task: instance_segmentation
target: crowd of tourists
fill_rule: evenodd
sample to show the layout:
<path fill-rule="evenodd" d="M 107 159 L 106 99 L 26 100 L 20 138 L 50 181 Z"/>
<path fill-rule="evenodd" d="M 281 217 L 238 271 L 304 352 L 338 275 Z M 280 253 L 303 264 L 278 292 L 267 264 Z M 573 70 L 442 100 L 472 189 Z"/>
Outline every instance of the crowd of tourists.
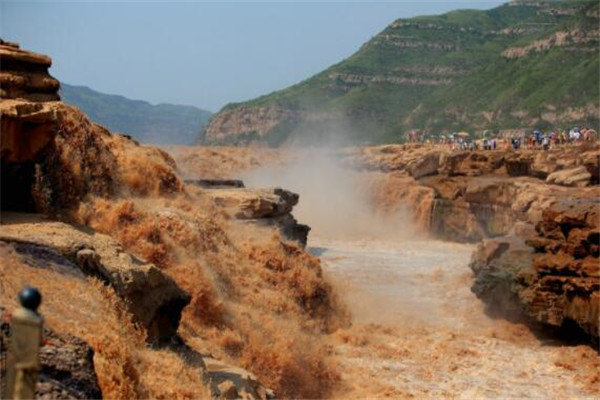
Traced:
<path fill-rule="evenodd" d="M 529 149 L 538 149 L 547 150 L 553 147 L 585 141 L 593 141 L 598 140 L 598 135 L 595 130 L 588 128 L 583 128 L 575 127 L 568 130 L 554 130 L 546 132 L 536 129 L 529 134 L 495 135 L 478 139 L 472 138 L 470 134 L 465 132 L 454 132 L 447 135 L 442 134 L 438 135 L 429 134 L 423 131 L 413 130 L 406 133 L 405 138 L 406 142 L 413 143 L 434 144 L 447 146 L 452 150 L 486 150 L 507 149 L 511 148 L 517 150 L 522 148 Z"/>

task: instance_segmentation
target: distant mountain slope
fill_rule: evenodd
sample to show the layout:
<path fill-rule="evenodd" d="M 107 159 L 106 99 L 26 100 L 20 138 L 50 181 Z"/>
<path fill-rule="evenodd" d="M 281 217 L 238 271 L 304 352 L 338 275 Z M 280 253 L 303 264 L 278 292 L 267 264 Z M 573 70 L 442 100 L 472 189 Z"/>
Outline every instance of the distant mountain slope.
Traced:
<path fill-rule="evenodd" d="M 512 2 L 488 11 L 460 10 L 437 16 L 427 16 L 397 20 L 365 44 L 351 57 L 296 85 L 244 103 L 230 104 L 213 116 L 203 135 L 204 141 L 210 143 L 241 143 L 259 139 L 277 146 L 287 140 L 301 141 L 339 131 L 355 142 L 387 142 L 403 140 L 405 131 L 415 128 L 438 132 L 445 130 L 523 129 L 580 124 L 599 126 L 599 4 L 597 0 L 559 2 L 540 1 Z"/>
<path fill-rule="evenodd" d="M 186 106 L 166 104 L 153 105 L 147 102 L 138 100 L 132 100 L 122 96 L 104 94 L 82 86 L 72 86 L 61 82 L 60 96 L 63 101 L 79 108 L 87 114 L 91 120 L 104 126 L 112 131 L 130 135 L 137 140 L 143 143 L 164 144 L 192 144 L 211 116 L 210 112 L 191 106 Z"/>

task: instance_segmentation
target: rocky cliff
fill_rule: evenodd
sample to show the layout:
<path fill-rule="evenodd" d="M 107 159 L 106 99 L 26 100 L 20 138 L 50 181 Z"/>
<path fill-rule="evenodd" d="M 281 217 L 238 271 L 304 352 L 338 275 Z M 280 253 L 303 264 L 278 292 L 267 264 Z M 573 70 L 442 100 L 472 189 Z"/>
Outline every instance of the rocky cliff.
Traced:
<path fill-rule="evenodd" d="M 299 197 L 284 190 L 239 189 L 228 201 L 215 190 L 185 183 L 170 156 L 160 149 L 143 146 L 128 137 L 114 134 L 89 120 L 82 112 L 61 102 L 47 91 L 35 92 L 40 85 L 28 85 L 22 91 L 3 91 L 0 106 L 2 126 L 1 176 L 2 190 L 0 237 L 0 302 L 9 310 L 15 306 L 17 292 L 25 285 L 37 286 L 45 297 L 41 310 L 50 328 L 58 334 L 80 338 L 94 350 L 93 365 L 104 398 L 212 398 L 238 397 L 266 399 L 274 394 L 290 397 L 322 397 L 340 380 L 333 365 L 324 359 L 324 335 L 347 323 L 348 316 L 322 273 L 319 260 L 301 250 L 308 229 L 289 232 L 289 226 L 301 227 L 290 214 Z M 54 375 L 50 393 L 78 393 L 71 372 Z M 28 63 L 13 64 L 13 70 L 3 70 L 3 79 L 16 82 L 30 71 Z M 44 60 L 44 72 L 50 64 L 49 58 L 18 49 L 20 60 Z M 288 240 L 285 235 L 296 235 L 297 242 Z"/>
<path fill-rule="evenodd" d="M 251 141 L 263 137 L 277 126 L 281 121 L 288 120 L 292 120 L 297 118 L 297 113 L 286 109 L 274 106 L 268 107 L 244 107 L 234 110 L 226 110 L 211 119 L 209 124 L 203 132 L 203 141 L 217 143 L 222 142 L 226 143 L 228 138 L 240 141 L 247 140 Z"/>
<path fill-rule="evenodd" d="M 423 187 L 432 189 L 432 201 L 426 218 L 421 217 L 431 232 L 446 239 L 462 241 L 476 241 L 486 237 L 503 235 L 509 232 L 517 222 L 537 223 L 546 208 L 558 199 L 566 199 L 574 196 L 590 199 L 597 194 L 596 178 L 600 153 L 600 146 L 596 143 L 588 143 L 578 147 L 554 149 L 547 152 L 525 150 L 517 153 L 510 151 L 467 151 L 451 152 L 446 149 L 417 145 L 392 145 L 358 148 L 342 152 L 340 161 L 349 168 L 371 171 L 379 171 L 403 179 L 406 193 L 410 193 L 408 187 L 414 187 L 416 191 L 421 191 Z M 386 201 L 399 202 L 402 198 L 393 198 Z M 571 190 L 570 186 L 580 186 L 581 190 Z M 420 207 L 420 203 L 414 203 L 414 207 Z"/>
<path fill-rule="evenodd" d="M 600 262 L 598 258 L 599 237 L 598 222 L 598 199 L 586 200 L 576 199 L 560 201 L 544 211 L 542 218 L 535 226 L 535 230 L 524 230 L 510 237 L 482 241 L 470 264 L 476 278 L 472 289 L 488 306 L 494 312 L 515 317 L 523 313 L 536 321 L 564 330 L 572 337 L 576 332 L 575 327 L 597 339 L 600 335 L 599 319 L 600 289 Z"/>
<path fill-rule="evenodd" d="M 332 157 L 354 180 L 371 199 L 371 205 L 377 210 L 391 216 L 400 211 L 411 211 L 402 215 L 413 220 L 416 226 L 431 236 L 451 241 L 480 243 L 471 264 L 475 277 L 472 289 L 488 306 L 490 312 L 510 318 L 523 317 L 569 336 L 579 330 L 589 337 L 598 337 L 599 262 L 597 256 L 597 222 L 599 189 L 598 180 L 600 144 L 595 141 L 550 149 L 546 151 L 529 149 L 484 151 L 452 151 L 446 147 L 411 144 L 347 148 L 332 151 Z M 286 159 L 312 161 L 311 150 L 302 151 L 237 148 L 197 148 L 181 153 L 173 152 L 179 165 L 188 173 L 209 174 L 232 178 L 242 171 L 271 165 L 273 169 L 285 168 Z M 203 156 L 194 157 L 194 150 Z"/>
<path fill-rule="evenodd" d="M 374 198 L 384 207 L 394 204 L 405 204 L 412 208 L 416 221 L 436 236 L 455 241 L 481 241 L 470 265 L 476 276 L 472 289 L 488 306 L 491 311 L 511 318 L 524 315 L 534 321 L 560 329 L 568 336 L 577 328 L 597 340 L 599 326 L 600 264 L 598 258 L 598 197 L 600 193 L 597 178 L 599 167 L 600 145 L 595 142 L 545 151 L 525 150 L 517 152 L 508 151 L 449 152 L 444 149 L 410 145 L 366 148 L 345 152 L 342 161 L 350 167 L 383 172 L 392 179 L 402 179 L 403 191 L 387 191 L 387 196 Z M 431 189 L 424 199 L 416 194 L 423 191 L 423 187 Z M 390 187 L 389 181 L 383 184 Z"/>

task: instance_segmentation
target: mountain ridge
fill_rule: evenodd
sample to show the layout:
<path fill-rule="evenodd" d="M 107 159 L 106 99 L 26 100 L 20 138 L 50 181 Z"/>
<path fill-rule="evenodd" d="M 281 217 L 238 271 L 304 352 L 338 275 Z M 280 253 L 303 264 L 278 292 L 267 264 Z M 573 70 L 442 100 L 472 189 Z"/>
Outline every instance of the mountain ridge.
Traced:
<path fill-rule="evenodd" d="M 237 144 L 260 141 L 276 146 L 285 142 L 306 140 L 312 136 L 320 138 L 330 132 L 344 130 L 345 140 L 376 143 L 402 141 L 407 130 L 422 129 L 432 132 L 463 130 L 471 131 L 565 127 L 574 124 L 598 125 L 600 112 L 598 105 L 598 80 L 599 4 L 589 0 L 557 2 L 511 2 L 487 11 L 459 10 L 436 16 L 422 16 L 394 21 L 364 44 L 351 56 L 295 85 L 245 102 L 228 104 L 212 118 L 198 141 L 206 143 Z"/>
<path fill-rule="evenodd" d="M 134 100 L 118 94 L 107 94 L 97 91 L 86 86 L 71 85 L 61 82 L 60 95 L 64 102 L 79 107 L 95 122 L 105 126 L 110 130 L 129 135 L 140 142 L 164 145 L 169 144 L 187 145 L 192 143 L 209 119 L 211 113 L 194 106 L 178 105 L 168 103 L 152 104 L 144 100 Z"/>

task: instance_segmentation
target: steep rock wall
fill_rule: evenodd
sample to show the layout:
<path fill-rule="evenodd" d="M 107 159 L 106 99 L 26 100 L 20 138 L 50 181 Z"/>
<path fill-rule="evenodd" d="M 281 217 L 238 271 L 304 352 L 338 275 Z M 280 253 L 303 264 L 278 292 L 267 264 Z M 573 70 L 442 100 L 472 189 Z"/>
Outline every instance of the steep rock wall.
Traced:
<path fill-rule="evenodd" d="M 600 233 L 598 225 L 598 202 L 578 200 L 560 201 L 544 211 L 542 219 L 536 224 L 535 229 L 524 229 L 517 236 L 483 241 L 472 257 L 471 268 L 477 276 L 471 290 L 494 311 L 513 316 L 522 313 L 534 320 L 558 328 L 568 329 L 572 323 L 597 340 L 600 335 L 599 319 L 600 289 L 600 266 L 598 255 Z"/>
<path fill-rule="evenodd" d="M 211 119 L 203 134 L 203 141 L 208 143 L 217 142 L 225 142 L 227 139 L 242 135 L 256 135 L 257 138 L 265 135 L 281 122 L 286 120 L 295 119 L 299 113 L 276 106 L 270 106 L 268 107 L 242 107 L 224 111 L 218 114 Z"/>

